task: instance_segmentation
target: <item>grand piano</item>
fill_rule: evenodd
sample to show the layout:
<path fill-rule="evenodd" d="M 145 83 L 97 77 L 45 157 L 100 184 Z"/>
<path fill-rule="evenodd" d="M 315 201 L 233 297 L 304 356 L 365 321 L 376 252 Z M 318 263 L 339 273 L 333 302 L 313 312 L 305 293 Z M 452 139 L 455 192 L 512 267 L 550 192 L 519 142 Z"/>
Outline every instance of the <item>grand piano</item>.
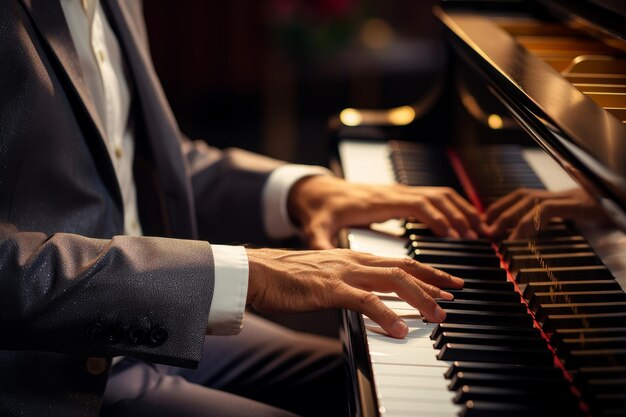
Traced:
<path fill-rule="evenodd" d="M 382 300 L 406 320 L 411 332 L 405 340 L 391 339 L 370 319 L 352 311 L 344 311 L 341 334 L 345 349 L 352 396 L 350 405 L 353 416 L 626 416 L 626 172 L 626 6 L 623 1 L 542 1 L 443 2 L 432 11 L 442 25 L 449 51 L 449 66 L 442 88 L 436 87 L 437 97 L 424 104 L 378 112 L 348 109 L 336 130 L 338 170 L 352 182 L 454 187 L 480 209 L 519 188 L 558 191 L 583 188 L 602 208 L 609 223 L 590 218 L 576 223 L 556 217 L 519 240 L 463 240 L 437 237 L 423 225 L 410 219 L 393 220 L 364 229 L 349 229 L 344 236 L 344 244 L 355 250 L 396 257 L 408 256 L 466 279 L 465 288 L 454 292 L 455 301 L 438 301 L 448 314 L 443 324 L 426 323 L 415 309 L 392 294 L 380 294 Z M 433 136 L 430 129 L 412 128 L 428 119 L 449 121 Z M 408 135 L 396 127 L 407 123 Z"/>

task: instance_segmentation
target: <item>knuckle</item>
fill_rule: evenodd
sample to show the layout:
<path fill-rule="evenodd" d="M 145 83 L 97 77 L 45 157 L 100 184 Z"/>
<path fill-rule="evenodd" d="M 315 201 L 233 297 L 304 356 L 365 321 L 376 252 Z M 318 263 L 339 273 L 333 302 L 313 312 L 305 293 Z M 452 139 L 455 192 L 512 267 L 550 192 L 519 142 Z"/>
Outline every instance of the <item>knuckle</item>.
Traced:
<path fill-rule="evenodd" d="M 370 292 L 365 292 L 360 294 L 359 298 L 359 302 L 363 305 L 376 305 L 380 301 L 378 297 L 374 293 Z"/>

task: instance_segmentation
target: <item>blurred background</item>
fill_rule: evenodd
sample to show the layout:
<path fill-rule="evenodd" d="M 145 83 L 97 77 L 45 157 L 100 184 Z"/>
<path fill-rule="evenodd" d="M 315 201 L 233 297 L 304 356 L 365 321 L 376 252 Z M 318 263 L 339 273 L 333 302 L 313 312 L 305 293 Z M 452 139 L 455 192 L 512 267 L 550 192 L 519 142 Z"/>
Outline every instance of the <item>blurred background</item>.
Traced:
<path fill-rule="evenodd" d="M 151 0 L 143 3 L 155 66 L 183 132 L 193 138 L 203 138 L 212 145 L 220 147 L 237 146 L 293 162 L 326 164 L 331 145 L 328 124 L 329 118 L 347 108 L 389 108 L 417 102 L 443 73 L 445 52 L 431 8 L 436 1 L 392 0 L 237 0 L 222 2 Z"/>

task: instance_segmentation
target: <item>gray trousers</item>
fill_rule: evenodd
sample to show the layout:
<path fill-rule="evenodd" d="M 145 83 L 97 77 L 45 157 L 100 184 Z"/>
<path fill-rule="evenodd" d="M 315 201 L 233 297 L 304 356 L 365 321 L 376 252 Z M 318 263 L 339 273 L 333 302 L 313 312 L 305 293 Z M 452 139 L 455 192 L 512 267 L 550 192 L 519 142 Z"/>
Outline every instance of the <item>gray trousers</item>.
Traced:
<path fill-rule="evenodd" d="M 101 416 L 105 417 L 178 416 L 182 417 L 287 416 L 301 415 L 314 416 L 347 416 L 346 387 L 340 343 L 336 340 L 292 331 L 247 312 L 242 332 L 236 336 L 206 336 L 203 357 L 197 369 L 188 369 L 150 363 L 128 358 L 114 366 L 106 388 Z"/>

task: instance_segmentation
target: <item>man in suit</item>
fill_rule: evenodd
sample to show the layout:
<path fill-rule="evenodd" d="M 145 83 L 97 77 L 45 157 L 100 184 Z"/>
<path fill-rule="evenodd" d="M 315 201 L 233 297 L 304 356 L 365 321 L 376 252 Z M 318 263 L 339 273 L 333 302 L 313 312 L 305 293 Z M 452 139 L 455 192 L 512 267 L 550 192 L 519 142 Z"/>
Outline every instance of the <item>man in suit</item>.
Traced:
<path fill-rule="evenodd" d="M 140 2 L 115 0 L 0 0 L 0 310 L 0 415 L 53 416 L 91 416 L 99 414 L 105 388 L 103 413 L 114 415 L 290 415 L 283 407 L 302 413 L 316 402 L 294 405 L 338 370 L 338 346 L 325 340 L 297 335 L 255 318 L 246 318 L 241 335 L 230 338 L 219 336 L 239 333 L 247 303 L 266 311 L 295 312 L 334 307 L 352 308 L 369 315 L 394 337 L 405 337 L 407 326 L 369 291 L 395 291 L 434 322 L 446 317 L 432 297 L 451 297 L 437 287 L 459 288 L 463 281 L 411 261 L 382 258 L 340 250 L 298 252 L 208 244 L 235 241 L 263 244 L 300 230 L 314 248 L 331 249 L 333 235 L 339 228 L 410 215 L 424 220 L 439 234 L 474 236 L 481 227 L 476 211 L 450 189 L 352 186 L 316 167 L 294 166 L 236 149 L 221 151 L 187 139 L 180 133 L 150 61 Z M 169 365 L 199 367 L 194 373 Z M 127 356 L 112 367 L 110 357 Z"/>

